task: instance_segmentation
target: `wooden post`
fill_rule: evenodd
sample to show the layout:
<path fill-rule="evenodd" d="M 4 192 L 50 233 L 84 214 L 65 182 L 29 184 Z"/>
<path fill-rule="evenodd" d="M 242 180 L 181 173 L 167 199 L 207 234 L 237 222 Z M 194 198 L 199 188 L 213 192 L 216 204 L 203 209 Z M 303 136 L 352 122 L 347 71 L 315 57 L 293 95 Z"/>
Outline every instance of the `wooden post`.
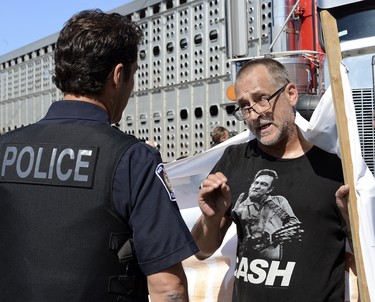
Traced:
<path fill-rule="evenodd" d="M 344 95 L 340 70 L 340 66 L 342 59 L 336 19 L 327 11 L 322 11 L 320 14 L 322 22 L 324 41 L 328 63 L 331 86 L 336 117 L 336 121 L 338 133 L 341 158 L 342 162 L 345 183 L 350 186 L 349 199 L 348 205 L 354 253 L 357 271 L 358 286 L 361 302 L 370 302 L 363 261 L 359 233 L 359 221 L 356 196 L 355 191 L 353 165 L 351 155 L 348 127 L 345 110 Z"/>

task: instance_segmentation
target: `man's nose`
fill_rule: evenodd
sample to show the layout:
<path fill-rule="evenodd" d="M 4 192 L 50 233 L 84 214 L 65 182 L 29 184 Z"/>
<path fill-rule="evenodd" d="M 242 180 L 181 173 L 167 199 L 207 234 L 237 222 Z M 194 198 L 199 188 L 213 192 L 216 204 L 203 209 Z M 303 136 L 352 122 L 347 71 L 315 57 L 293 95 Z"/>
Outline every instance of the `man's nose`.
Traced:
<path fill-rule="evenodd" d="M 254 109 L 249 112 L 249 116 L 247 120 L 250 121 L 248 120 L 254 121 L 258 119 L 260 115 L 261 116 L 265 113 L 259 113 L 255 110 Z"/>

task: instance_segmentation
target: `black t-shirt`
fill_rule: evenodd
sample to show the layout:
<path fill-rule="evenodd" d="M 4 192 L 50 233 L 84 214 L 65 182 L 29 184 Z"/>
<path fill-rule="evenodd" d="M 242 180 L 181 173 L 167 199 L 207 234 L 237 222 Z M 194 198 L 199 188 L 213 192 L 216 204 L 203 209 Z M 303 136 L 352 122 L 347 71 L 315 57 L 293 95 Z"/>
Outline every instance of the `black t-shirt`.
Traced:
<path fill-rule="evenodd" d="M 227 177 L 232 195 L 232 205 L 229 213 L 237 226 L 238 240 L 233 301 L 237 302 L 252 301 L 320 301 L 344 301 L 344 282 L 345 224 L 335 203 L 335 192 L 343 182 L 341 162 L 337 156 L 314 147 L 303 156 L 293 159 L 277 159 L 267 155 L 258 148 L 255 139 L 251 142 L 228 147 L 212 172 L 221 172 Z M 261 205 L 249 197 L 250 188 L 257 172 L 264 169 L 276 172 L 278 179 L 273 182 L 267 200 Z M 283 234 L 289 240 L 281 241 L 277 238 L 279 229 L 289 224 L 295 224 Z"/>

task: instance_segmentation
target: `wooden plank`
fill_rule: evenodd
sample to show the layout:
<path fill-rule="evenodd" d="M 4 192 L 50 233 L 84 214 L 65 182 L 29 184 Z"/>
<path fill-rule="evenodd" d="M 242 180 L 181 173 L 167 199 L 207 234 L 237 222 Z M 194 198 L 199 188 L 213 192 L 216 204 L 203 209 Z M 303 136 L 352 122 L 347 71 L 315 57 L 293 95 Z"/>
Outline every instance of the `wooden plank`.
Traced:
<path fill-rule="evenodd" d="M 324 40 L 329 70 L 331 86 L 336 117 L 336 121 L 338 133 L 341 158 L 342 162 L 345 183 L 350 186 L 349 199 L 348 205 L 354 253 L 357 271 L 358 286 L 361 302 L 370 302 L 369 294 L 366 279 L 359 235 L 359 221 L 356 196 L 355 191 L 353 165 L 352 161 L 348 127 L 347 120 L 347 116 L 345 110 L 344 95 L 340 70 L 340 66 L 342 59 L 336 19 L 328 12 L 323 10 L 320 14 L 322 24 Z"/>

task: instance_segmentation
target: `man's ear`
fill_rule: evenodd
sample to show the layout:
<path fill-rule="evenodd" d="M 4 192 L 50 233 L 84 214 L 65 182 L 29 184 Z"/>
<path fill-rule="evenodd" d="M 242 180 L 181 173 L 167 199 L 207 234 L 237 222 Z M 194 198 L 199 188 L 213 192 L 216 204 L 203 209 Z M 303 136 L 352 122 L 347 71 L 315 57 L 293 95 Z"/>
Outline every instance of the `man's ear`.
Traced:
<path fill-rule="evenodd" d="M 113 74 L 113 83 L 117 89 L 118 86 L 119 87 L 124 80 L 124 68 L 122 63 L 120 63 L 115 66 Z"/>
<path fill-rule="evenodd" d="M 297 105 L 298 99 L 298 91 L 296 85 L 293 83 L 289 83 L 285 89 L 285 93 L 286 93 L 289 99 L 290 104 L 294 107 Z"/>

